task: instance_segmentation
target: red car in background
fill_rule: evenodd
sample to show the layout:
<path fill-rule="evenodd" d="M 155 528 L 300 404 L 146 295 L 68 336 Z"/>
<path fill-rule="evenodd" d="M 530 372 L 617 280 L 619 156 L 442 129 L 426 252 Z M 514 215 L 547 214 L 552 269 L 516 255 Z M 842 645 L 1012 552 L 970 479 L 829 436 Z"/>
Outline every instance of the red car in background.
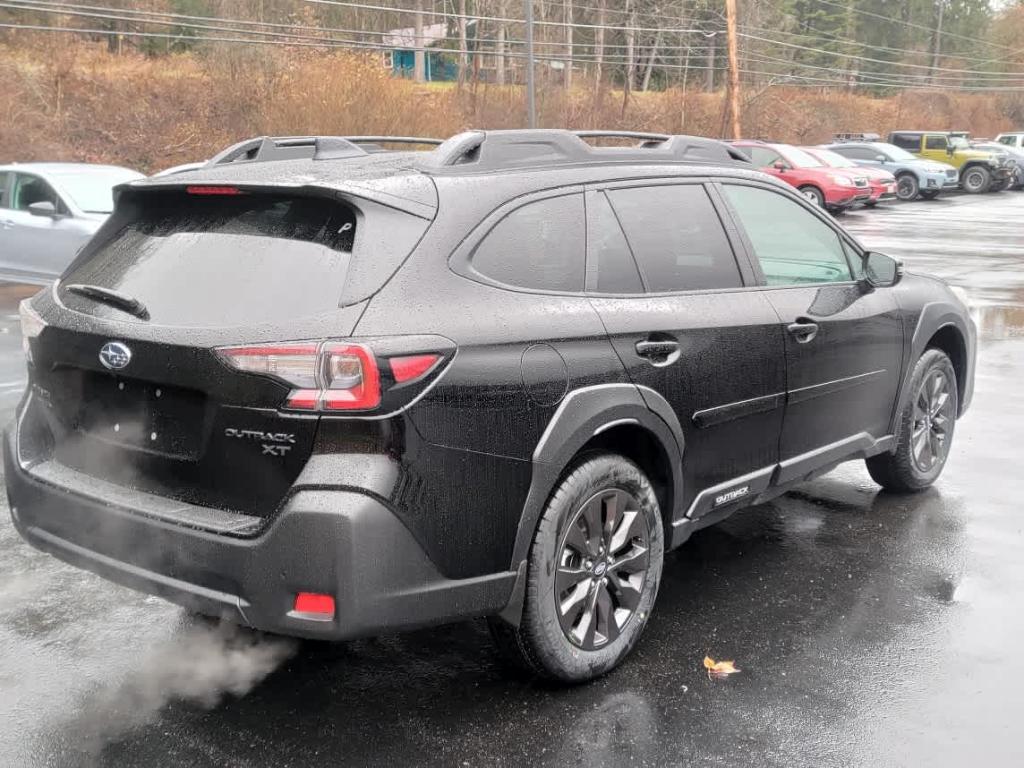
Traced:
<path fill-rule="evenodd" d="M 828 149 L 819 147 L 803 147 L 802 149 L 821 161 L 830 168 L 845 169 L 854 169 L 868 178 L 871 195 L 871 200 L 864 202 L 865 206 L 874 207 L 879 201 L 888 201 L 897 199 L 897 181 L 893 174 L 885 169 L 860 166 L 848 158 Z"/>
<path fill-rule="evenodd" d="M 854 171 L 843 168 L 832 168 L 802 149 L 790 145 L 748 140 L 739 140 L 730 143 L 751 158 L 754 165 L 788 183 L 817 205 L 830 211 L 837 212 L 857 204 L 871 202 L 871 192 L 866 174 L 859 167 Z"/>

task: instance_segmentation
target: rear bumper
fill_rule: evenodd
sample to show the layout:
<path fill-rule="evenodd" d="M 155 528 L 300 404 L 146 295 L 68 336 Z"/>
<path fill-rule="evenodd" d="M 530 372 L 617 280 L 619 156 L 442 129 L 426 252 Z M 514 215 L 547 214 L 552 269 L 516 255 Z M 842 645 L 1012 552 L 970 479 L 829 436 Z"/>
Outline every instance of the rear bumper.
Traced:
<path fill-rule="evenodd" d="M 261 630 L 302 637 L 340 640 L 443 623 L 499 612 L 509 602 L 516 576 L 512 571 L 454 580 L 443 577 L 401 521 L 379 499 L 351 490 L 310 490 L 297 492 L 275 519 L 256 536 L 245 537 L 212 531 L 196 519 L 195 509 L 178 523 L 96 497 L 94 482 L 70 470 L 42 472 L 43 466 L 24 468 L 16 458 L 17 427 L 12 425 L 4 434 L 5 476 L 13 521 L 20 534 L 38 549 L 128 587 L 156 595 L 199 612 L 224 617 Z M 327 593 L 335 596 L 336 612 L 332 620 L 315 620 L 291 614 L 297 592 Z M 219 524 L 226 513 L 209 510 Z"/>

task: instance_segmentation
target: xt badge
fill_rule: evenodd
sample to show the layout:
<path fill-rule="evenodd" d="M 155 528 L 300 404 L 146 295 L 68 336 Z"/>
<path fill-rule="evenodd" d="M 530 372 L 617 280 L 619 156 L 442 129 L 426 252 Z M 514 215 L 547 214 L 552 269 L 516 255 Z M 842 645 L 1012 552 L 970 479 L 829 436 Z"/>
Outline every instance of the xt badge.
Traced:
<path fill-rule="evenodd" d="M 253 441 L 259 443 L 262 449 L 262 455 L 267 455 L 281 457 L 285 456 L 292 448 L 295 443 L 295 436 L 291 433 L 274 433 L 257 430 L 251 430 L 228 428 L 224 430 L 226 437 Z"/>

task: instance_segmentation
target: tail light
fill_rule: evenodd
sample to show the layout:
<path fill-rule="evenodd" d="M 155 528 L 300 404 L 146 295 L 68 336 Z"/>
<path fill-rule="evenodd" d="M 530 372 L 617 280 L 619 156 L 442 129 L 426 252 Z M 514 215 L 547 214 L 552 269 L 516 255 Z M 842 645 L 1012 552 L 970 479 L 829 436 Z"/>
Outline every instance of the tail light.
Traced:
<path fill-rule="evenodd" d="M 364 344 L 328 341 L 324 342 L 305 342 L 220 348 L 216 352 L 227 364 L 241 371 L 273 377 L 293 387 L 284 403 L 284 408 L 307 411 L 355 411 L 372 410 L 381 404 L 385 383 L 405 383 L 423 378 L 434 368 L 442 356 L 438 354 L 424 354 L 387 358 L 388 382 L 382 382 L 381 367 L 371 349 Z"/>

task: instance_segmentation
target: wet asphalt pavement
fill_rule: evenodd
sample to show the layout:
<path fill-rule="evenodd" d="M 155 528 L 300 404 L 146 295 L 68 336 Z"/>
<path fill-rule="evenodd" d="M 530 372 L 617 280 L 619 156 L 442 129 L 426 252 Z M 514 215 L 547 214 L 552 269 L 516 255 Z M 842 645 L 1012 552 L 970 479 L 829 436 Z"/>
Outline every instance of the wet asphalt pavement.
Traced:
<path fill-rule="evenodd" d="M 867 245 L 905 259 L 908 268 L 935 273 L 969 290 L 982 336 L 974 406 L 958 425 L 951 458 L 936 488 L 910 498 L 881 494 L 860 463 L 850 464 L 767 505 L 743 511 L 668 556 L 657 606 L 642 642 L 620 670 L 590 685 L 565 690 L 525 680 L 503 670 L 480 622 L 335 646 L 256 638 L 194 621 L 170 604 L 107 583 L 30 549 L 14 532 L 4 502 L 0 520 L 0 766 L 155 766 L 484 765 L 907 766 L 1024 766 L 1024 651 L 1024 521 L 1021 516 L 1024 349 L 1024 192 L 978 197 L 956 196 L 846 215 L 843 222 Z M 0 419 L 9 420 L 23 382 L 16 300 L 35 289 L 0 286 Z M 704 655 L 735 660 L 741 674 L 710 681 L 701 666 Z"/>

